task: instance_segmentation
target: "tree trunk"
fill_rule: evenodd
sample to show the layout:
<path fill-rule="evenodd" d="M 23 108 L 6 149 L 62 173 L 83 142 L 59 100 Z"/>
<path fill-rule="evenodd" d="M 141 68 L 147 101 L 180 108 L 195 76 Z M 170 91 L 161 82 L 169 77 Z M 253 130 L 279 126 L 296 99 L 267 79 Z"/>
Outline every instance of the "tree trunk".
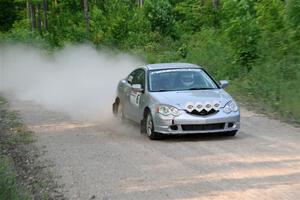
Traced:
<path fill-rule="evenodd" d="M 204 6 L 204 0 L 200 0 L 199 3 L 200 3 L 200 7 Z"/>
<path fill-rule="evenodd" d="M 32 4 L 32 18 L 33 28 L 36 29 L 36 9 L 34 4 Z"/>
<path fill-rule="evenodd" d="M 29 0 L 29 5 L 30 15 L 31 29 L 32 31 L 35 30 L 36 26 L 35 10 L 35 7 L 32 1 L 33 0 Z"/>
<path fill-rule="evenodd" d="M 31 17 L 31 10 L 30 12 L 31 9 L 29 0 L 27 0 L 27 5 L 26 3 L 27 9 L 27 14 L 28 20 L 30 23 L 30 30 L 32 30 Z"/>
<path fill-rule="evenodd" d="M 219 15 L 218 11 L 219 13 L 220 0 L 212 0 L 213 7 L 214 13 L 213 11 L 214 15 L 214 22 L 213 22 L 215 27 L 217 27 L 219 24 Z"/>
<path fill-rule="evenodd" d="M 219 0 L 212 0 L 212 3 L 215 10 L 218 10 L 219 6 L 219 2 L 220 4 Z"/>
<path fill-rule="evenodd" d="M 47 31 L 48 31 L 48 18 L 47 14 L 48 10 L 48 0 L 43 0 L 43 6 L 44 20 L 44 30 Z"/>
<path fill-rule="evenodd" d="M 86 28 L 86 32 L 89 37 L 89 28 L 90 30 L 89 23 L 89 19 L 88 4 L 88 0 L 83 0 L 84 6 L 84 12 L 85 18 Z"/>
<path fill-rule="evenodd" d="M 141 7 L 144 5 L 144 0 L 137 0 L 136 2 L 140 8 Z"/>
<path fill-rule="evenodd" d="M 41 22 L 42 24 L 41 17 L 41 6 L 39 1 L 37 4 L 37 25 L 39 33 L 42 34 L 42 25 Z"/>

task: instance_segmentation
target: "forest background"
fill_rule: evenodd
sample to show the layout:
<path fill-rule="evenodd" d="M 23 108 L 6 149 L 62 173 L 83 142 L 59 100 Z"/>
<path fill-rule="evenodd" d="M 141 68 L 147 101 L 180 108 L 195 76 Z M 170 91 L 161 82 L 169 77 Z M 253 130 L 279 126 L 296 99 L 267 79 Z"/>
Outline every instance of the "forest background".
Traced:
<path fill-rule="evenodd" d="M 68 44 L 75 44 L 88 43 L 99 49 L 107 48 L 115 50 L 119 50 L 143 57 L 148 63 L 161 62 L 191 62 L 202 66 L 212 73 L 217 80 L 224 79 L 230 80 L 232 84 L 229 90 L 243 102 L 251 102 L 259 110 L 274 111 L 286 119 L 300 122 L 300 0 L 0 0 L 0 42 L 4 44 L 12 42 L 19 42 L 43 48 L 50 52 L 63 47 Z"/>

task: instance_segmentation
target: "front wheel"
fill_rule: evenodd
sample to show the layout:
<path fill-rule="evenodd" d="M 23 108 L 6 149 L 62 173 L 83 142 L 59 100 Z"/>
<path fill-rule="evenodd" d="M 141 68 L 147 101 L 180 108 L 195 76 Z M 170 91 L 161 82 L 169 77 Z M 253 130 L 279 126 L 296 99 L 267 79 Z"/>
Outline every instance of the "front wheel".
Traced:
<path fill-rule="evenodd" d="M 162 138 L 162 135 L 161 134 L 154 131 L 154 125 L 152 116 L 150 112 L 148 112 L 147 115 L 146 119 L 146 123 L 144 123 L 144 131 L 145 129 L 148 136 L 151 140 L 157 140 Z"/>

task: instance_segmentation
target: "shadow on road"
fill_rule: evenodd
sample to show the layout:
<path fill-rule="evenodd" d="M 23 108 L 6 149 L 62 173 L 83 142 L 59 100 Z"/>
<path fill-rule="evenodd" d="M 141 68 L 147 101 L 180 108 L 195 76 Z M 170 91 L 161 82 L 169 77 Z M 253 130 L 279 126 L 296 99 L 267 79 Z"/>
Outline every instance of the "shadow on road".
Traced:
<path fill-rule="evenodd" d="M 209 141 L 214 140 L 212 141 L 221 140 L 235 140 L 242 139 L 242 137 L 238 135 L 234 137 L 226 136 L 225 136 L 221 133 L 201 133 L 199 134 L 191 134 L 173 135 L 164 135 L 163 137 L 163 141 L 170 142 L 194 142 L 205 141 Z"/>
<path fill-rule="evenodd" d="M 190 142 L 209 141 L 213 141 L 232 140 L 241 140 L 252 136 L 241 131 L 239 131 L 235 137 L 229 136 L 225 136 L 224 134 L 220 133 L 208 133 L 190 134 L 170 135 L 163 135 L 163 137 L 159 140 L 158 141 L 171 143 L 172 142 Z M 140 131 L 140 125 L 136 123 L 129 121 L 124 122 L 126 123 L 120 124 L 116 124 L 116 125 L 121 127 L 121 130 L 123 127 L 123 130 L 130 129 L 132 133 L 133 132 L 139 133 Z M 141 137 L 147 137 L 147 135 L 142 133 Z"/>

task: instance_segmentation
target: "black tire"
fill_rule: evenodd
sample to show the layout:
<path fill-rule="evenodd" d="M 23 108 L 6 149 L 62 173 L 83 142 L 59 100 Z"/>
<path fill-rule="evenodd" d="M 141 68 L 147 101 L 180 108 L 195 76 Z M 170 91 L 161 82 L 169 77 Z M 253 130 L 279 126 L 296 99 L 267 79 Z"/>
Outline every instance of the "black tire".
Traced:
<path fill-rule="evenodd" d="M 233 131 L 225 132 L 222 134 L 225 136 L 233 137 L 237 134 L 237 130 Z"/>
<path fill-rule="evenodd" d="M 114 104 L 113 102 L 112 108 L 113 116 L 116 117 L 117 117 L 118 109 L 118 104 L 120 103 L 115 102 Z"/>
<path fill-rule="evenodd" d="M 162 134 L 158 133 L 154 131 L 154 125 L 152 116 L 150 112 L 148 112 L 146 116 L 146 117 L 144 125 L 144 131 L 145 129 L 148 136 L 151 140 L 158 140 L 162 138 Z"/>
<path fill-rule="evenodd" d="M 142 121 L 141 119 L 140 128 L 140 133 L 142 134 L 146 133 L 146 121 L 145 117 Z"/>
<path fill-rule="evenodd" d="M 123 110 L 123 107 L 121 103 L 114 103 L 113 108 L 113 112 L 114 116 L 122 122 L 124 122 L 126 118 L 125 118 Z"/>

